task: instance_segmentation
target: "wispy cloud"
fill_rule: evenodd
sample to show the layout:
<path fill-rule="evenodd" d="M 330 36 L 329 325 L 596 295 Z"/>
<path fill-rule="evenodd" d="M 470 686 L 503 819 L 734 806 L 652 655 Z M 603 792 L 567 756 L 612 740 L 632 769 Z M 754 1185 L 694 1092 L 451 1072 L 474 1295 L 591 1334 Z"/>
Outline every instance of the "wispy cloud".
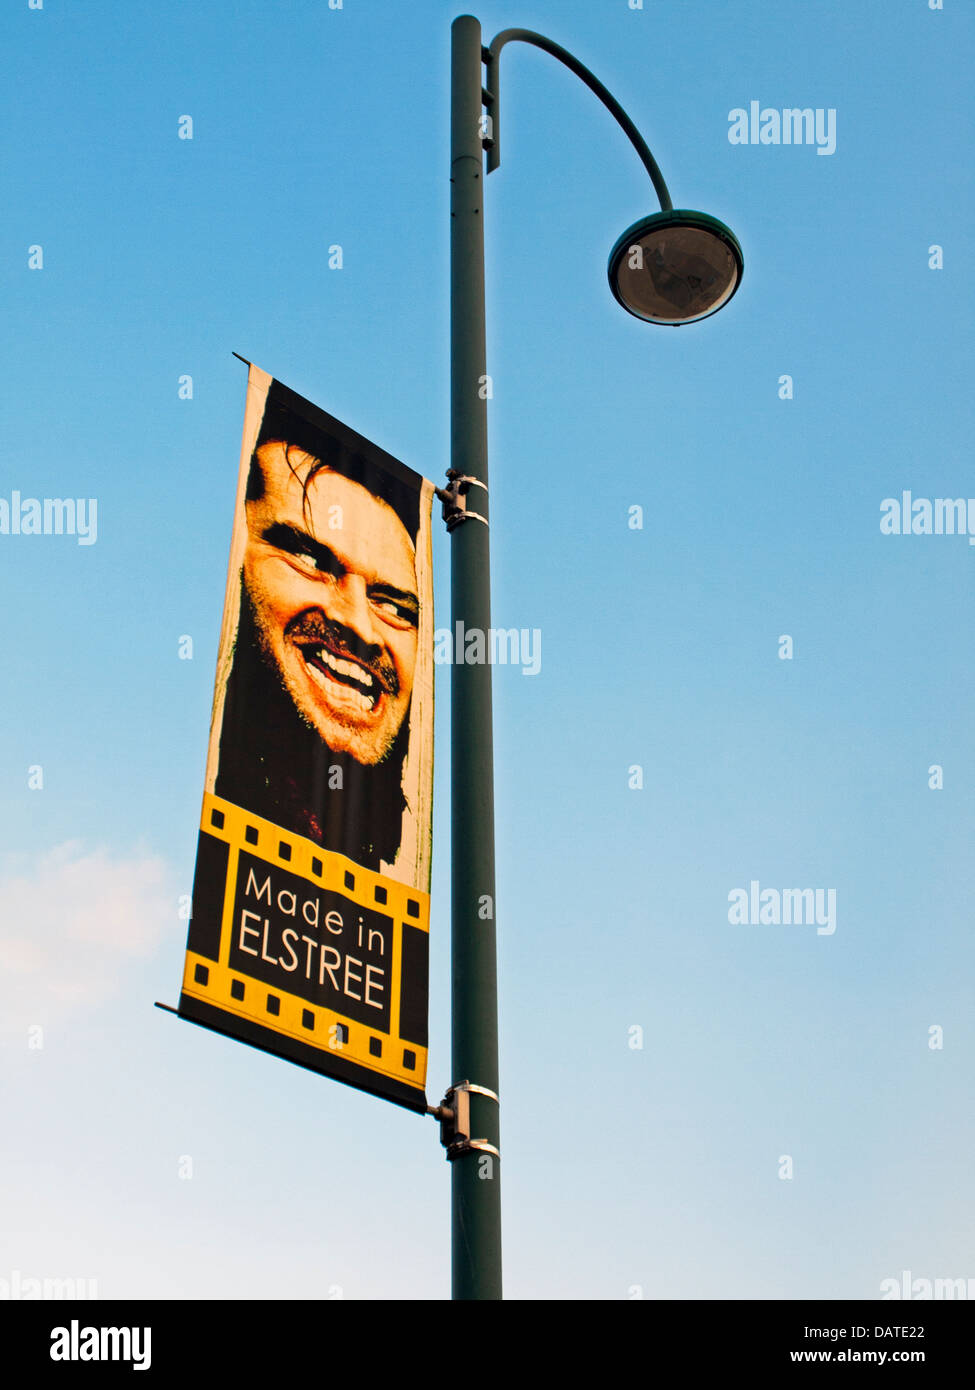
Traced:
<path fill-rule="evenodd" d="M 152 954 L 165 933 L 175 929 L 176 898 L 167 861 L 142 849 L 117 856 L 102 848 L 87 851 L 80 841 L 71 841 L 33 857 L 0 860 L 0 1025 L 6 1031 L 32 1023 L 44 1023 L 94 1009 L 117 992 L 127 965 Z"/>

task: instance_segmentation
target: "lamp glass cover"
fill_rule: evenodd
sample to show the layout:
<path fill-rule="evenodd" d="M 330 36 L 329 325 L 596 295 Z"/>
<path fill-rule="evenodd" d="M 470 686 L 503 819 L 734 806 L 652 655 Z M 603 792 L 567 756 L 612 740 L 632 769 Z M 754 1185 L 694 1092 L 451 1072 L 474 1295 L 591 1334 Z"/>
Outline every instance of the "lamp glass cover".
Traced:
<path fill-rule="evenodd" d="M 635 229 L 633 239 L 616 251 L 614 292 L 627 310 L 648 321 L 663 324 L 684 324 L 706 317 L 718 310 L 734 293 L 740 277 L 740 264 L 731 247 L 721 236 L 705 227 L 674 223 Z"/>

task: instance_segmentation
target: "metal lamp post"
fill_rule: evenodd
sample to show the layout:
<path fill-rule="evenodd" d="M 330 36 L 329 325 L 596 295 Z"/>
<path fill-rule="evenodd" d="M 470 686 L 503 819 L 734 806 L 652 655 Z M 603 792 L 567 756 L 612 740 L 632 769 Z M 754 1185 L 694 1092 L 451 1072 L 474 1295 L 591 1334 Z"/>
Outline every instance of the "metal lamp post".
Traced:
<path fill-rule="evenodd" d="M 732 297 L 742 276 L 742 252 L 731 230 L 703 213 L 675 211 L 659 168 L 629 117 L 593 74 L 563 48 L 534 31 L 507 29 L 482 48 L 480 22 L 464 15 L 452 25 L 451 208 L 451 464 L 448 487 L 438 491 L 451 537 L 452 632 L 490 631 L 489 529 L 483 208 L 484 154 L 491 172 L 500 164 L 499 56 L 505 44 L 518 39 L 545 50 L 576 73 L 612 113 L 635 148 L 654 185 L 662 210 L 627 229 L 609 256 L 611 292 L 628 311 L 649 322 L 678 325 L 709 316 Z M 437 1111 L 452 1170 L 452 1296 L 456 1299 L 498 1299 L 502 1296 L 491 664 L 467 664 L 455 644 L 451 686 L 452 980 L 452 1085 Z"/>

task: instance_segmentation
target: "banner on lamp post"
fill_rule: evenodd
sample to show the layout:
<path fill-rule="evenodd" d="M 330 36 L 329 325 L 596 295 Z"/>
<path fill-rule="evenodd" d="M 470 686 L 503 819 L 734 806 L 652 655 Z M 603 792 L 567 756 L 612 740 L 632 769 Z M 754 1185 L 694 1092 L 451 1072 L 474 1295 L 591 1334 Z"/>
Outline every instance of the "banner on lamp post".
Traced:
<path fill-rule="evenodd" d="M 244 429 L 184 974 L 179 1015 L 415 1110 L 425 1110 L 433 728 L 432 483 L 250 364 Z"/>

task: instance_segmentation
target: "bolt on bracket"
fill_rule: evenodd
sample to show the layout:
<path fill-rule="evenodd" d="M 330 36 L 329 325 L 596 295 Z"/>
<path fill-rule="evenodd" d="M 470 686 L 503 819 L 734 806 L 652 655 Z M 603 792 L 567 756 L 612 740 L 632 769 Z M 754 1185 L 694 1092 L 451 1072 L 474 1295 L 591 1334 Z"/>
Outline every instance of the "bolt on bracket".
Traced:
<path fill-rule="evenodd" d="M 449 532 L 456 528 L 460 523 L 468 519 L 476 519 L 489 526 L 487 518 L 467 508 L 467 494 L 470 487 L 474 486 L 482 488 L 487 492 L 487 484 L 454 468 L 447 470 L 446 475 L 450 481 L 446 488 L 435 488 L 435 495 L 442 504 L 442 516 Z"/>
<path fill-rule="evenodd" d="M 485 1152 L 500 1158 L 500 1151 L 485 1139 L 470 1138 L 470 1094 L 474 1093 L 486 1096 L 499 1104 L 499 1098 L 495 1092 L 476 1084 L 464 1080 L 448 1089 L 440 1106 L 427 1111 L 439 1121 L 441 1130 L 440 1141 L 445 1148 L 448 1161 L 452 1161 L 472 1151 Z"/>

